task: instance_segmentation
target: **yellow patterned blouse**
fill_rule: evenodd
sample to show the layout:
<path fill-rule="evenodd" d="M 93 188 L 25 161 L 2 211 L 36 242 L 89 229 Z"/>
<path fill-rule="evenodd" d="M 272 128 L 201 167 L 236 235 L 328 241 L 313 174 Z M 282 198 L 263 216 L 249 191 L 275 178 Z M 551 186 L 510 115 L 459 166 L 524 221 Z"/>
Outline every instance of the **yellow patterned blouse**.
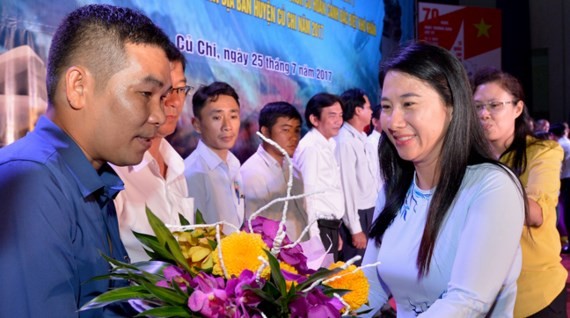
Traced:
<path fill-rule="evenodd" d="M 541 310 L 550 304 L 565 286 L 568 273 L 561 263 L 560 253 L 561 249 L 560 237 L 556 227 L 556 208 L 560 186 L 559 180 L 563 151 L 557 142 L 549 140 L 541 140 L 531 137 L 527 137 L 527 168 L 519 177 L 526 191 L 528 198 L 537 202 L 542 209 L 543 221 L 542 225 L 538 227 L 530 227 L 530 234 L 527 226 L 523 231 L 521 242 L 523 260 L 521 273 L 517 282 L 517 297 L 515 305 L 514 317 L 527 317 Z M 502 157 L 501 161 L 508 165 L 512 159 L 512 153 Z"/>

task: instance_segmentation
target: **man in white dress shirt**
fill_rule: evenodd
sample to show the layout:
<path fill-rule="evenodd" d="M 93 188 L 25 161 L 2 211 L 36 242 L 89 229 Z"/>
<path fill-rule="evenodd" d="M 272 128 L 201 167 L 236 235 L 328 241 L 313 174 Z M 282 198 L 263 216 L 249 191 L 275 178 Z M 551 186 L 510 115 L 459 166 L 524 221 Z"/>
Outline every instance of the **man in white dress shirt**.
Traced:
<path fill-rule="evenodd" d="M 192 103 L 194 116 L 192 120 L 193 127 L 200 135 L 200 140 L 196 149 L 184 160 L 185 166 L 185 175 L 188 186 L 189 195 L 194 198 L 194 205 L 202 214 L 206 222 L 211 224 L 223 221 L 230 224 L 223 227 L 223 233 L 228 234 L 233 232 L 242 227 L 244 219 L 244 198 L 241 187 L 240 162 L 229 150 L 236 142 L 240 125 L 240 109 L 239 98 L 233 87 L 223 82 L 215 82 L 209 85 L 199 88 L 193 96 Z"/>
<path fill-rule="evenodd" d="M 370 135 L 368 135 L 366 143 L 366 147 L 367 151 L 371 154 L 374 164 L 373 168 L 375 172 L 377 184 L 377 192 L 382 184 L 382 178 L 380 173 L 380 169 L 378 153 L 378 148 L 381 136 L 382 130 L 380 119 L 381 109 L 380 103 L 372 108 L 373 109 L 372 113 L 371 126 L 370 124 L 371 131 Z"/>
<path fill-rule="evenodd" d="M 242 166 L 240 171 L 244 185 L 243 189 L 245 200 L 246 218 L 259 209 L 275 199 L 286 197 L 289 177 L 289 165 L 284 155 L 278 149 L 264 141 L 257 150 Z M 288 155 L 292 158 L 300 140 L 302 119 L 300 114 L 294 106 L 286 101 L 267 103 L 260 111 L 258 122 L 260 131 L 264 136 L 274 141 L 286 151 Z M 288 201 L 288 206 L 285 225 L 288 236 L 293 242 L 297 239 L 307 224 L 307 220 L 303 205 L 303 199 Z M 260 215 L 279 222 L 282 218 L 284 202 L 277 202 L 266 209 Z M 293 177 L 291 195 L 297 195 L 303 193 L 299 172 L 293 171 Z"/>
<path fill-rule="evenodd" d="M 371 106 L 368 97 L 361 89 L 349 89 L 340 96 L 342 102 L 344 123 L 335 139 L 337 143 L 336 154 L 340 167 L 345 206 L 345 213 L 340 231 L 343 242 L 343 246 L 340 258 L 345 262 L 357 255 L 363 256 L 366 247 L 368 230 L 372 222 L 372 218 L 377 197 L 377 185 L 372 154 L 366 148 L 367 135 L 364 131 L 369 124 L 372 116 Z M 360 260 L 354 264 L 360 265 Z"/>
<path fill-rule="evenodd" d="M 166 224 L 180 225 L 179 212 L 190 222 L 194 222 L 193 201 L 189 196 L 184 175 L 184 163 L 182 158 L 164 138 L 174 132 L 187 95 L 192 88 L 186 84 L 185 69 L 185 58 L 174 46 L 169 53 L 172 87 L 164 101 L 164 110 L 167 120 L 158 128 L 157 135 L 152 139 L 150 149 L 145 152 L 142 162 L 134 166 L 113 167 L 125 184 L 125 190 L 120 192 L 114 201 L 118 216 L 121 239 L 132 262 L 145 261 L 151 259 L 144 250 L 142 245 L 135 237 L 131 231 L 147 234 L 154 234 L 145 213 L 146 206 Z"/>
<path fill-rule="evenodd" d="M 326 93 L 319 93 L 311 98 L 307 104 L 305 112 L 305 120 L 310 130 L 301 140 L 294 156 L 294 163 L 301 173 L 305 194 L 317 193 L 306 197 L 306 211 L 310 228 L 310 237 L 319 236 L 325 248 L 330 250 L 337 262 L 339 247 L 342 243 L 339 236 L 339 229 L 344 213 L 344 202 L 339 165 L 335 157 L 335 151 L 336 143 L 333 137 L 337 135 L 343 122 L 342 115 L 342 102 L 338 96 Z"/>

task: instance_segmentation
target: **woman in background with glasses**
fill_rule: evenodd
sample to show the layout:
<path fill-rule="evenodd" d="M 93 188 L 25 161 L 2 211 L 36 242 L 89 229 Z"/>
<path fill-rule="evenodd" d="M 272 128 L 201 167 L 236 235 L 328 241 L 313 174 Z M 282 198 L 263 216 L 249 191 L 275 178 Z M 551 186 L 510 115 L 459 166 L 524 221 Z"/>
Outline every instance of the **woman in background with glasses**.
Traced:
<path fill-rule="evenodd" d="M 565 286 L 568 273 L 561 263 L 560 253 L 561 247 L 559 234 L 556 228 L 556 207 L 560 183 L 559 179 L 563 150 L 556 142 L 549 140 L 540 140 L 533 137 L 528 125 L 529 116 L 524 101 L 524 93 L 520 82 L 510 74 L 494 69 L 484 69 L 475 74 L 473 81 L 474 97 L 474 104 L 486 136 L 497 159 L 509 166 L 520 179 L 526 191 L 529 210 L 521 241 L 523 256 L 523 263 L 521 273 L 517 282 L 517 296 L 514 317 L 533 317 L 566 318 L 566 291 Z"/>

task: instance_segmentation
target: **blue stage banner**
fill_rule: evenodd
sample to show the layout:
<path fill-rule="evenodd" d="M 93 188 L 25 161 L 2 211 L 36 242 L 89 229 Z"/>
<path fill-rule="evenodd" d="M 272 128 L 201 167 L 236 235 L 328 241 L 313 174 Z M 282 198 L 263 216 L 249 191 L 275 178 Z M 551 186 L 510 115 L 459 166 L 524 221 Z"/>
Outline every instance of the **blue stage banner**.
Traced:
<path fill-rule="evenodd" d="M 36 60 L 45 62 L 52 34 L 64 15 L 79 6 L 90 3 L 106 3 L 139 9 L 161 26 L 187 58 L 186 76 L 190 85 L 197 87 L 216 81 L 225 81 L 236 89 L 240 97 L 244 138 L 257 140 L 252 134 L 257 128 L 257 112 L 265 103 L 282 100 L 292 103 L 302 112 L 305 104 L 312 95 L 323 91 L 338 94 L 349 88 L 358 87 L 367 92 L 373 104 L 378 101 L 378 70 L 382 55 L 382 46 L 387 46 L 387 40 L 397 43 L 413 38 L 413 1 L 345 0 L 274 0 L 270 1 L 254 0 L 98 1 L 75 1 L 53 0 L 48 3 L 37 0 L 7 0 L 0 3 L 0 54 L 0 73 L 2 69 L 2 56 L 17 47 L 26 45 L 37 55 Z M 184 157 L 195 147 L 196 137 L 191 126 L 191 105 L 189 96 L 177 133 L 171 140 Z M 46 105 L 34 101 L 38 105 L 26 122 L 32 122 Z M 5 102 L 0 104 L 0 120 L 5 120 L 10 106 Z M 396 8 L 395 19 L 393 9 L 391 15 L 385 16 L 385 8 Z M 240 138 L 240 144 L 247 142 Z"/>

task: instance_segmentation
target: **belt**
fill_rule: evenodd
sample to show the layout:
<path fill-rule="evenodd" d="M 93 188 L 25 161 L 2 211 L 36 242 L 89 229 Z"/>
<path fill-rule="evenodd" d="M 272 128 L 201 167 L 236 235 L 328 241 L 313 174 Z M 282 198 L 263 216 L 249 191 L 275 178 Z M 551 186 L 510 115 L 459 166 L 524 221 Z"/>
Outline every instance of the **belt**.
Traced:
<path fill-rule="evenodd" d="M 342 222 L 341 220 L 336 220 L 322 219 L 318 219 L 317 222 L 319 226 L 327 227 L 332 228 L 339 228 Z"/>

